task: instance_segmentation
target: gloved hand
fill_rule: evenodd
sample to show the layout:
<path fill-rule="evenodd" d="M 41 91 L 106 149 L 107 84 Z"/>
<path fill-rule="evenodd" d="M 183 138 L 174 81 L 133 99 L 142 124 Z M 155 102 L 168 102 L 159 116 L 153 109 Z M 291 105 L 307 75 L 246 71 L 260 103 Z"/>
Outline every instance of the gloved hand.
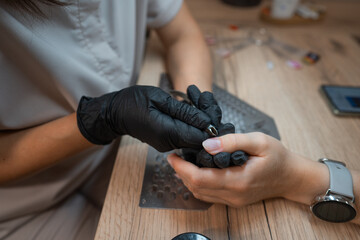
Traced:
<path fill-rule="evenodd" d="M 208 138 L 208 134 L 202 130 L 207 128 L 211 121 L 208 115 L 201 111 L 185 103 L 175 100 L 168 94 L 159 88 L 148 86 L 133 86 L 119 91 L 106 94 L 96 98 L 82 97 L 79 104 L 77 112 L 77 120 L 79 128 L 84 137 L 94 144 L 107 144 L 120 135 L 129 135 L 149 144 L 159 151 L 164 152 L 179 148 L 197 148 L 201 147 L 201 143 Z"/>
<path fill-rule="evenodd" d="M 212 126 L 215 126 L 218 131 L 218 136 L 225 135 L 231 133 L 235 133 L 235 128 L 233 124 L 229 123 L 221 124 L 222 112 L 219 106 L 212 93 L 210 92 L 205 92 L 201 93 L 199 89 L 194 85 L 190 85 L 187 90 L 187 94 L 189 99 L 194 105 L 197 108 L 204 112 L 210 117 Z M 248 159 L 248 155 L 244 152 L 239 150 L 233 153 L 228 153 L 224 152 L 218 153 L 214 156 L 208 153 L 203 149 L 183 149 L 182 152 L 184 159 L 197 165 L 201 167 L 208 167 L 212 168 L 216 167 L 220 168 L 224 168 L 228 167 L 232 165 L 241 165 L 245 163 Z"/>
<path fill-rule="evenodd" d="M 221 110 L 216 101 L 213 97 L 213 93 L 207 92 L 201 93 L 199 89 L 194 85 L 190 85 L 187 89 L 187 95 L 191 103 L 198 109 L 204 112 L 209 116 L 211 120 L 211 124 L 218 129 L 221 121 L 222 114 Z M 201 144 L 197 149 L 191 148 L 187 148 L 181 149 L 181 154 L 184 159 L 194 164 L 199 165 L 197 161 L 197 157 L 198 153 L 202 150 Z M 203 155 L 205 156 L 207 153 L 206 151 Z M 212 159 L 210 164 L 213 163 Z M 206 161 L 204 156 L 204 162 Z"/>

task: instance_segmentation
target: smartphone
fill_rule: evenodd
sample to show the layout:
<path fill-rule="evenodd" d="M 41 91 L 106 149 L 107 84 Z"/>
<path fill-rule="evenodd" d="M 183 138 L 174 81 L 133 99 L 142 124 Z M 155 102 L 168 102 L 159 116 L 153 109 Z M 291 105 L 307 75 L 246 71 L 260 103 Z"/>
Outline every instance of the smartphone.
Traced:
<path fill-rule="evenodd" d="M 346 116 L 346 115 L 351 116 L 360 116 L 360 87 L 347 86 L 329 85 L 321 85 L 320 90 L 325 99 L 330 107 L 332 111 L 335 115 Z"/>

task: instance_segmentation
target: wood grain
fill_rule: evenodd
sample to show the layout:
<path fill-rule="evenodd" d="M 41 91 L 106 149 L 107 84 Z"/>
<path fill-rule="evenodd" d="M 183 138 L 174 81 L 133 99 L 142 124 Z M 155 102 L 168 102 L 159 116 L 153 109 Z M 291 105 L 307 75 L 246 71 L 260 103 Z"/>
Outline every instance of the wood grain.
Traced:
<path fill-rule="evenodd" d="M 193 14 L 206 34 L 220 38 L 246 37 L 249 30 L 266 27 L 276 39 L 303 49 L 307 49 L 319 53 L 322 59 L 316 64 L 311 66 L 304 65 L 301 70 L 295 70 L 288 67 L 285 63 L 285 59 L 281 59 L 270 50 L 260 46 L 251 46 L 237 52 L 230 57 L 223 59 L 213 52 L 220 47 L 231 47 L 230 43 L 221 43 L 212 47 L 215 70 L 216 82 L 232 93 L 273 117 L 277 125 L 284 145 L 293 151 L 315 160 L 323 156 L 344 161 L 351 168 L 360 169 L 360 162 L 358 157 L 360 153 L 360 119 L 352 117 L 335 117 L 331 112 L 319 92 L 320 84 L 332 84 L 360 86 L 360 47 L 350 35 L 360 29 L 360 19 L 358 15 L 360 8 L 360 2 L 350 1 L 331 1 L 324 2 L 328 8 L 328 18 L 321 24 L 315 24 L 311 26 L 281 27 L 262 23 L 253 18 L 257 13 L 257 9 L 230 8 L 219 1 L 206 1 L 207 11 L 198 11 L 205 1 L 187 1 L 191 9 L 198 9 Z M 360 227 L 353 224 L 332 224 L 317 219 L 312 215 L 308 206 L 280 199 L 265 200 L 264 211 L 268 217 L 267 225 L 246 207 L 238 209 L 230 208 L 229 214 L 231 239 L 358 239 L 360 235 Z M 240 27 L 238 31 L 229 31 L 228 24 L 235 24 Z M 342 51 L 334 48 L 332 41 L 339 42 L 343 47 Z M 270 60 L 275 66 L 273 70 L 268 70 L 265 63 Z M 248 212 L 254 219 L 243 219 L 244 211 Z M 243 232 L 242 228 L 251 228 L 249 236 Z"/>

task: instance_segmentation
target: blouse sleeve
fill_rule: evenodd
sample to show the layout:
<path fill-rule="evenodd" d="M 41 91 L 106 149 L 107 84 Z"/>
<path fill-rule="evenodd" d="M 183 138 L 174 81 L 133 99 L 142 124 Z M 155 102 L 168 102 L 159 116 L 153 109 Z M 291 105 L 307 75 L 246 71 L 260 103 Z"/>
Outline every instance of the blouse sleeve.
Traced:
<path fill-rule="evenodd" d="M 182 5 L 183 1 L 181 0 L 149 0 L 148 5 L 147 19 L 147 23 L 148 27 L 153 28 L 157 28 L 161 27 L 165 25 L 169 22 L 176 16 Z"/>

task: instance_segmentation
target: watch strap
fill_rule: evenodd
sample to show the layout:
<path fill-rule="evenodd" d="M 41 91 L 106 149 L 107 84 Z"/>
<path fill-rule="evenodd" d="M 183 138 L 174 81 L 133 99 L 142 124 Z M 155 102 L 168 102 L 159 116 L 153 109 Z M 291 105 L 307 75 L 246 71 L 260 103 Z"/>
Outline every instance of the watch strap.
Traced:
<path fill-rule="evenodd" d="M 330 175 L 330 187 L 328 191 L 335 194 L 342 195 L 350 199 L 354 202 L 353 185 L 353 183 L 352 176 L 350 172 L 343 163 L 336 161 L 328 159 L 319 159 L 328 167 Z"/>

